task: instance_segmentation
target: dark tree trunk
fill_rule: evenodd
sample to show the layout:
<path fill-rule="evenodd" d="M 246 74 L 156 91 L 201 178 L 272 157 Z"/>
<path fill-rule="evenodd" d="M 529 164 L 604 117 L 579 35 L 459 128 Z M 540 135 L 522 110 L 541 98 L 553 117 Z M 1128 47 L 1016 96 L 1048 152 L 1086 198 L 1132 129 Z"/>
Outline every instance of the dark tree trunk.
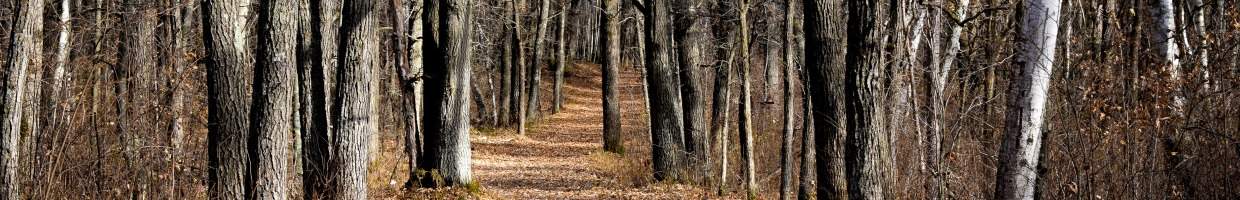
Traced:
<path fill-rule="evenodd" d="M 886 162 L 889 157 L 889 144 L 885 121 L 885 105 L 882 99 L 882 93 L 886 88 L 885 79 L 886 67 L 881 44 L 887 16 L 883 12 L 886 6 L 878 0 L 848 0 L 848 41 L 845 56 L 846 65 L 844 86 L 845 110 L 847 117 L 847 127 L 849 134 L 846 140 L 845 163 L 848 176 L 848 196 L 853 199 L 883 199 L 886 180 L 886 173 L 890 171 Z"/>
<path fill-rule="evenodd" d="M 426 3 L 425 30 L 432 30 L 425 35 L 424 47 L 425 59 L 427 67 L 427 87 L 424 91 L 427 117 L 422 119 L 426 130 L 424 153 L 420 158 L 419 170 L 433 172 L 429 177 L 423 177 L 422 183 L 426 186 L 438 187 L 442 185 L 434 185 L 436 179 L 440 178 L 449 185 L 472 185 L 470 145 L 469 141 L 471 93 L 470 38 L 472 31 L 470 23 L 470 0 L 450 0 L 439 2 L 431 1 Z"/>
<path fill-rule="evenodd" d="M 625 153 L 621 129 L 622 127 L 620 103 L 622 103 L 619 98 L 617 78 L 621 62 L 621 54 L 622 50 L 620 38 L 620 21 L 622 20 L 621 5 L 621 0 L 604 0 L 604 10 L 603 14 L 605 19 L 602 29 L 605 34 L 603 41 L 606 46 L 602 49 L 606 55 L 602 71 L 603 78 L 602 82 L 603 92 L 604 115 L 603 124 L 604 150 L 615 153 Z"/>
<path fill-rule="evenodd" d="M 300 71 L 299 77 L 302 85 L 300 89 L 300 109 L 302 120 L 302 150 L 301 155 L 303 159 L 302 170 L 302 177 L 303 197 L 307 199 L 319 199 L 326 198 L 330 190 L 330 181 L 328 171 L 331 148 L 330 137 L 329 106 L 330 99 L 328 97 L 330 80 L 334 77 L 331 73 L 335 67 L 334 55 L 336 51 L 335 28 L 334 16 L 338 5 L 334 0 L 308 0 L 308 17 L 301 20 L 308 20 L 305 24 L 310 27 L 300 27 L 311 32 L 308 50 L 298 55 L 304 58 L 306 63 Z"/>
<path fill-rule="evenodd" d="M 678 168 L 684 155 L 683 142 L 683 116 L 681 112 L 673 112 L 682 110 L 681 104 L 679 71 L 674 62 L 674 49 L 672 41 L 673 29 L 671 11 L 671 4 L 666 0 L 649 0 L 646 6 L 646 19 L 645 23 L 646 51 L 652 53 L 644 59 L 649 73 L 646 78 L 650 88 L 649 98 L 651 110 L 650 117 L 654 173 L 654 177 L 659 180 L 680 180 L 683 172 Z"/>
<path fill-rule="evenodd" d="M 810 98 L 812 102 L 815 151 L 817 182 L 816 193 L 818 199 L 848 199 L 847 186 L 843 157 L 843 141 L 846 136 L 842 111 L 842 88 L 844 65 L 844 50 L 845 34 L 840 27 L 846 24 L 845 8 L 842 0 L 804 0 L 806 65 L 809 82 Z"/>
<path fill-rule="evenodd" d="M 680 87 L 682 95 L 684 119 L 685 149 L 688 153 L 685 164 L 688 169 L 703 169 L 693 174 L 687 174 L 694 180 L 701 179 L 710 175 L 709 138 L 707 132 L 706 109 L 705 98 L 706 92 L 704 84 L 706 75 L 705 69 L 711 66 L 712 32 L 713 28 L 709 16 L 713 2 L 709 0 L 686 0 L 678 2 L 677 9 L 685 11 L 676 17 L 676 23 L 682 25 L 676 27 L 676 37 L 680 70 Z"/>

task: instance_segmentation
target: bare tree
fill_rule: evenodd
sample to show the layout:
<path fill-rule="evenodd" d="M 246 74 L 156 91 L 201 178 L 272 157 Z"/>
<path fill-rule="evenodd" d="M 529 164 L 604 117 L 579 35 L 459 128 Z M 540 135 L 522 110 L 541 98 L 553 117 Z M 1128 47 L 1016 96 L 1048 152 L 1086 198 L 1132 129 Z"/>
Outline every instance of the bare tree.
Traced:
<path fill-rule="evenodd" d="M 425 34 L 424 49 L 426 54 L 425 65 L 442 67 L 427 67 L 427 87 L 424 91 L 427 117 L 423 118 L 425 130 L 425 152 L 419 159 L 418 169 L 431 172 L 431 177 L 423 177 L 422 184 L 439 188 L 433 177 L 440 177 L 450 185 L 470 185 L 474 184 L 471 172 L 471 156 L 469 139 L 471 94 L 470 37 L 472 33 L 470 0 L 452 0 L 448 1 L 426 1 L 424 22 L 426 30 L 433 30 Z"/>
<path fill-rule="evenodd" d="M 557 57 L 557 63 L 554 69 L 553 104 L 553 114 L 557 113 L 561 110 L 563 102 L 563 97 L 562 90 L 564 79 L 564 71 L 568 64 L 568 60 L 566 52 L 566 44 L 569 40 L 565 30 L 568 27 L 566 22 L 569 12 L 569 0 L 564 0 L 560 2 L 561 7 L 559 19 L 558 37 L 556 59 Z M 616 46 L 617 50 L 618 50 L 622 47 Z M 603 14 L 599 17 L 607 17 Z M 604 21 L 603 26 L 606 26 Z"/>
<path fill-rule="evenodd" d="M 621 130 L 622 128 L 621 114 L 618 86 L 617 80 L 621 63 L 621 43 L 620 38 L 622 14 L 621 10 L 622 6 L 620 0 L 604 0 L 604 10 L 603 14 L 605 19 L 602 29 L 605 34 L 603 40 L 606 47 L 602 49 L 606 55 L 602 71 L 603 78 L 602 82 L 603 92 L 604 115 L 603 124 L 604 150 L 615 153 L 621 153 L 625 152 Z"/>
<path fill-rule="evenodd" d="M 406 145 L 404 150 L 409 158 L 410 169 L 417 169 L 417 159 L 420 155 L 422 144 L 421 136 L 422 98 L 421 94 L 422 88 L 422 58 L 422 41 L 423 25 L 422 16 L 423 0 L 394 0 L 393 3 L 398 6 L 395 14 L 398 40 L 400 55 L 396 70 L 400 83 L 402 114 L 405 127 L 404 137 Z M 410 170 L 409 178 L 404 187 L 408 189 L 415 186 L 419 175 L 416 170 Z"/>
<path fill-rule="evenodd" d="M 510 71 L 508 79 L 511 83 L 510 100 L 510 112 L 515 120 L 519 135 L 525 135 L 525 124 L 529 116 L 527 110 L 532 109 L 526 101 L 525 89 L 527 86 L 525 74 L 526 73 L 523 43 L 521 39 L 521 25 L 522 27 L 519 5 L 522 5 L 520 0 L 514 0 L 509 2 L 510 12 L 512 22 L 510 26 L 508 39 L 509 43 L 506 51 L 510 51 L 508 58 L 505 62 L 508 62 Z"/>
<path fill-rule="evenodd" d="M 259 23 L 257 55 L 261 58 L 255 68 L 259 78 L 255 80 L 254 111 L 250 141 L 250 167 L 248 187 L 252 188 L 248 198 L 257 199 L 289 199 L 287 182 L 289 143 L 293 128 L 294 104 L 297 65 L 298 11 L 298 2 L 294 0 L 278 0 L 259 3 Z"/>
<path fill-rule="evenodd" d="M 301 19 L 306 26 L 300 28 L 307 29 L 310 33 L 309 44 L 306 51 L 298 55 L 307 60 L 298 74 L 301 85 L 299 89 L 301 105 L 300 109 L 302 121 L 302 150 L 301 155 L 303 159 L 302 178 L 303 196 L 307 199 L 319 199 L 326 198 L 332 189 L 330 188 L 332 180 L 329 175 L 330 155 L 332 150 L 330 121 L 332 113 L 329 107 L 332 100 L 331 85 L 336 65 L 337 39 L 336 35 L 340 24 L 336 19 L 339 15 L 339 1 L 333 0 L 308 0 L 307 18 Z"/>
<path fill-rule="evenodd" d="M 253 56 L 250 50 L 252 46 L 249 36 L 252 29 L 252 23 L 245 17 L 248 13 L 246 6 L 251 4 L 250 0 L 209 0 L 204 2 L 203 20 L 204 28 L 203 33 L 208 59 L 207 65 L 208 89 L 208 129 L 211 133 L 208 137 L 210 175 L 208 181 L 210 197 L 217 199 L 244 199 L 246 195 L 244 184 L 248 159 L 246 141 L 248 137 L 252 86 Z"/>
<path fill-rule="evenodd" d="M 545 47 L 543 43 L 546 39 L 546 30 L 549 23 L 549 16 L 550 0 L 540 0 L 539 8 L 539 15 L 536 32 L 534 38 L 534 46 L 533 65 L 529 66 L 528 77 L 529 84 L 528 91 L 529 96 L 528 100 L 527 117 L 537 118 L 540 114 L 540 95 L 541 71 L 542 67 Z"/>
<path fill-rule="evenodd" d="M 781 146 L 781 172 L 780 199 L 788 200 L 793 198 L 793 172 L 794 158 L 793 145 L 795 134 L 795 112 L 792 106 L 793 92 L 792 93 L 793 81 L 792 77 L 794 68 L 794 51 L 793 20 L 793 0 L 787 0 L 785 3 L 784 18 L 785 16 L 783 41 L 784 47 L 784 58 L 785 64 L 783 78 L 783 96 L 784 108 L 783 142 Z"/>
<path fill-rule="evenodd" d="M 643 7 L 646 18 L 645 23 L 646 51 L 651 54 L 644 59 L 649 73 L 646 77 L 650 92 L 648 98 L 650 102 L 650 115 L 654 176 L 657 180 L 677 180 L 683 178 L 681 169 L 678 169 L 684 156 L 683 135 L 684 128 L 683 116 L 681 112 L 667 112 L 682 110 L 679 73 L 674 61 L 673 31 L 671 10 L 672 6 L 668 0 L 649 0 Z"/>
<path fill-rule="evenodd" d="M 1021 67 L 1011 75 L 1011 83 L 1007 99 L 1007 112 L 1005 122 L 1004 137 L 1000 150 L 995 195 L 995 199 L 1034 199 L 1037 176 L 1036 166 L 1038 166 L 1042 137 L 1042 124 L 1051 74 L 1053 67 L 1060 13 L 1060 1 L 1050 0 L 1024 1 L 1020 30 L 1021 34 L 1016 63 Z"/>

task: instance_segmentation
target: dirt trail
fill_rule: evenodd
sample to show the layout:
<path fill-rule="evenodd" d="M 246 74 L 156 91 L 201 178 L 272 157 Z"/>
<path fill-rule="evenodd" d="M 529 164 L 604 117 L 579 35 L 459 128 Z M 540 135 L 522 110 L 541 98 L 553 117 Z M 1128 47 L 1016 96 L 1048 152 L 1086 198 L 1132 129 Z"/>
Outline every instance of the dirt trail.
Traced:
<path fill-rule="evenodd" d="M 548 116 L 529 124 L 526 136 L 516 136 L 511 130 L 502 130 L 487 134 L 475 134 L 471 139 L 473 146 L 473 168 L 476 180 L 480 183 L 487 198 L 506 199 L 698 199 L 705 192 L 699 188 L 681 185 L 652 183 L 643 173 L 648 174 L 649 147 L 645 107 L 642 98 L 640 73 L 634 70 L 622 70 L 620 78 L 624 135 L 628 152 L 625 156 L 601 152 L 602 110 L 600 83 L 601 78 L 596 65 L 578 65 L 575 74 L 566 74 L 566 83 L 564 87 L 565 103 L 560 113 Z M 550 114 L 551 83 L 545 83 L 543 89 L 548 99 L 543 102 L 544 114 Z M 543 78 L 549 82 L 553 79 Z"/>

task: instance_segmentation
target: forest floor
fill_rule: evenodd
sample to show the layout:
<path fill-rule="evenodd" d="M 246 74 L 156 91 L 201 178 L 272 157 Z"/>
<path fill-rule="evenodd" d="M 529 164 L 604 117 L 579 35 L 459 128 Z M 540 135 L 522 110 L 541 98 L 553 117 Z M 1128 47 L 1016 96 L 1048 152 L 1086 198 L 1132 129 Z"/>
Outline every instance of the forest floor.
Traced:
<path fill-rule="evenodd" d="M 648 116 L 642 94 L 640 71 L 630 68 L 623 69 L 619 81 L 622 104 L 623 137 L 628 151 L 624 154 L 602 152 L 602 106 L 600 85 L 601 75 L 597 65 L 578 64 L 576 70 L 567 70 L 564 91 L 564 105 L 559 113 L 551 114 L 551 78 L 544 78 L 542 119 L 528 123 L 526 135 L 517 135 L 513 129 L 495 129 L 475 131 L 471 138 L 473 153 L 473 171 L 475 180 L 480 184 L 481 190 L 470 196 L 483 199 L 706 199 L 709 190 L 699 186 L 655 182 L 650 178 Z M 420 190 L 412 192 L 407 196 L 417 199 L 428 198 L 461 197 L 457 195 L 446 195 L 442 192 Z"/>

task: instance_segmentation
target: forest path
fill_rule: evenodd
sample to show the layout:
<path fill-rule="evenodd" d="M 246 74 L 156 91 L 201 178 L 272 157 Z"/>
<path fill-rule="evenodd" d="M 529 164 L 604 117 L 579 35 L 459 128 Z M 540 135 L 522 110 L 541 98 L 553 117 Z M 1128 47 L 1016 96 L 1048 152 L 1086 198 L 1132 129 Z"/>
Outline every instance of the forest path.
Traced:
<path fill-rule="evenodd" d="M 648 178 L 649 140 L 645 104 L 642 95 L 640 72 L 629 67 L 621 71 L 619 81 L 623 127 L 628 153 L 623 155 L 602 152 L 602 126 L 601 75 L 596 64 L 579 64 L 569 73 L 565 74 L 563 110 L 556 114 L 550 114 L 552 80 L 548 75 L 543 77 L 543 118 L 528 123 L 526 136 L 518 136 L 511 130 L 497 130 L 487 134 L 474 134 L 471 138 L 473 149 L 473 171 L 487 198 L 508 199 L 684 199 L 703 194 L 703 190 L 693 187 L 670 184 L 651 184 Z"/>

